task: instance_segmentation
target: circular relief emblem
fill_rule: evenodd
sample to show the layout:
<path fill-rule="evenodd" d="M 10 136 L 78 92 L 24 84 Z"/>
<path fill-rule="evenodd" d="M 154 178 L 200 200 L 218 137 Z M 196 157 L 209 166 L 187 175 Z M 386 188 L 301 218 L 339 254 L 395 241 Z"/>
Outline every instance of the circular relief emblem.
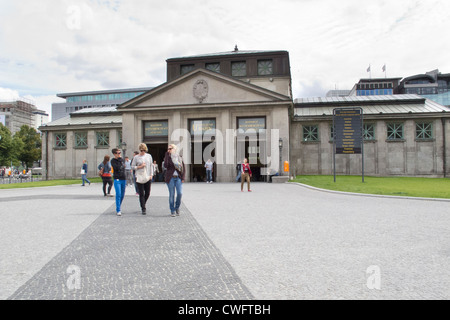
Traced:
<path fill-rule="evenodd" d="M 206 81 L 202 79 L 198 80 L 197 80 L 193 88 L 193 93 L 194 97 L 198 100 L 199 103 L 201 103 L 207 98 L 208 94 L 208 85 Z"/>

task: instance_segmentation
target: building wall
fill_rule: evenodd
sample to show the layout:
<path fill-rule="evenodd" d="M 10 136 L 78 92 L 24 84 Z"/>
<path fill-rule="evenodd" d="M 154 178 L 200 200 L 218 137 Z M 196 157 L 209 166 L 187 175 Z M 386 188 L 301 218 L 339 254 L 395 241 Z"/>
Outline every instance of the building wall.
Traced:
<path fill-rule="evenodd" d="M 444 143 L 442 122 L 440 118 L 433 118 L 433 139 L 422 141 L 415 139 L 415 128 L 417 119 L 410 119 L 404 120 L 404 139 L 399 141 L 387 141 L 387 124 L 390 120 L 371 120 L 370 122 L 375 124 L 376 136 L 375 141 L 364 141 L 364 174 L 375 176 L 415 176 L 438 177 L 444 176 Z M 291 174 L 316 175 L 328 175 L 333 174 L 333 144 L 330 138 L 330 121 L 312 122 L 301 122 L 293 121 L 291 125 Z M 347 175 L 360 175 L 362 171 L 362 155 L 345 155 L 337 154 L 336 159 L 336 174 Z M 303 125 L 319 124 L 320 142 L 302 142 L 303 126 Z M 447 118 L 445 131 L 447 136 L 446 143 L 446 177 L 450 174 L 449 166 L 450 134 L 450 124 Z"/>
<path fill-rule="evenodd" d="M 84 159 L 87 159 L 88 167 L 87 177 L 96 177 L 98 171 L 97 167 L 103 160 L 105 155 L 109 155 L 112 159 L 111 149 L 119 145 L 119 132 L 122 127 L 116 127 L 112 128 L 95 128 L 82 131 L 87 131 L 88 141 L 88 148 L 75 148 L 75 130 L 62 129 L 55 131 L 46 131 L 43 137 L 43 144 L 42 148 L 43 152 L 42 166 L 49 179 L 76 178 L 81 178 L 80 171 Z M 109 147 L 96 147 L 96 131 L 109 131 Z M 55 133 L 65 132 L 67 135 L 67 148 L 55 148 Z M 48 160 L 47 154 L 46 150 L 48 150 Z"/>
<path fill-rule="evenodd" d="M 237 161 L 236 142 L 236 136 L 231 134 L 237 130 L 237 119 L 243 117 L 265 117 L 269 152 L 270 155 L 276 155 L 275 159 L 270 159 L 275 167 L 279 168 L 278 134 L 275 141 L 271 141 L 271 129 L 277 129 L 279 136 L 284 140 L 285 145 L 282 156 L 283 161 L 289 159 L 289 104 L 278 106 L 269 106 L 257 105 L 250 107 L 211 108 L 206 110 L 201 108 L 189 108 L 177 110 L 150 110 L 132 113 L 128 112 L 123 114 L 123 139 L 132 150 L 136 149 L 138 144 L 142 142 L 150 144 L 165 144 L 174 143 L 180 145 L 185 162 L 190 160 L 192 156 L 192 148 L 187 143 L 185 139 L 180 137 L 177 133 L 177 129 L 189 131 L 189 120 L 198 119 L 216 119 L 216 129 L 220 131 L 222 139 L 216 138 L 216 145 L 215 146 L 217 162 L 216 180 L 222 182 L 229 182 L 234 181 L 236 173 L 235 169 Z M 143 121 L 150 121 L 152 120 L 168 120 L 169 132 L 169 138 L 153 141 L 143 141 Z M 190 171 L 188 166 L 186 172 L 187 173 L 186 180 L 190 180 Z M 130 131 L 128 128 L 134 128 Z"/>

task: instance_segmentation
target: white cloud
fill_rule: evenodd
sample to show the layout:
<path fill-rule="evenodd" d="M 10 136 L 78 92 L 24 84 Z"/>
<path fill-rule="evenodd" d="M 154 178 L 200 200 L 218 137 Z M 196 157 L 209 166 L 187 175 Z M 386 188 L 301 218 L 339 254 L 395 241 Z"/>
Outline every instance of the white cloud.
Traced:
<path fill-rule="evenodd" d="M 404 77 L 438 68 L 443 72 L 450 72 L 450 63 L 445 55 L 450 44 L 443 38 L 450 25 L 445 13 L 450 12 L 450 2 L 442 0 L 400 0 L 396 1 L 374 0 L 369 2 L 356 0 L 333 1 L 329 0 L 284 0 L 280 1 L 258 0 L 241 1 L 173 0 L 160 1 L 132 0 L 111 1 L 87 0 L 39 1 L 24 0 L 20 1 L 1 1 L 0 9 L 0 86 L 17 91 L 22 95 L 31 95 L 37 99 L 65 92 L 135 87 L 150 87 L 159 85 L 166 80 L 166 58 L 232 50 L 236 43 L 241 50 L 287 50 L 290 54 L 294 98 L 321 95 L 338 85 L 340 89 L 349 89 L 361 78 L 368 77 L 367 68 L 371 63 L 373 77 L 384 77 L 381 67 L 386 63 L 388 76 Z"/>
<path fill-rule="evenodd" d="M 20 97 L 18 91 L 7 88 L 1 88 L 0 86 L 0 101 L 12 101 L 16 100 Z"/>

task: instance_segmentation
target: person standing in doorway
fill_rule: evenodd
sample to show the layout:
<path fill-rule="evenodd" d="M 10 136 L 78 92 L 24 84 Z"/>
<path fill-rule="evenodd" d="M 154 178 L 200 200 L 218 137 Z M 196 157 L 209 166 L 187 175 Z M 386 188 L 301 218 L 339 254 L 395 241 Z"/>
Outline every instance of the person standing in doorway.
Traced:
<path fill-rule="evenodd" d="M 81 169 L 82 181 L 82 186 L 85 186 L 85 182 L 87 182 L 90 186 L 90 182 L 87 178 L 87 174 L 88 170 L 87 160 L 83 160 L 83 164 Z"/>
<path fill-rule="evenodd" d="M 245 181 L 247 181 L 247 185 L 248 191 L 249 192 L 253 191 L 250 188 L 250 180 L 252 176 L 252 174 L 250 166 L 248 163 L 248 162 L 247 158 L 245 158 L 242 164 L 241 169 L 241 192 L 243 192 L 243 186 Z"/>
<path fill-rule="evenodd" d="M 102 189 L 105 197 L 107 196 L 112 197 L 111 192 L 110 194 L 112 187 L 113 183 L 112 179 L 111 168 L 110 157 L 109 155 L 105 155 L 103 162 L 99 164 L 98 169 L 101 175 L 103 185 Z M 106 192 L 106 187 L 108 184 L 108 189 Z"/>
<path fill-rule="evenodd" d="M 136 173 L 136 183 L 139 195 L 139 200 L 142 214 L 146 216 L 146 204 L 151 192 L 151 183 L 154 172 L 153 174 L 152 156 L 146 152 L 148 152 L 147 144 L 141 143 L 138 147 L 140 153 L 134 157 L 131 166 Z"/>
<path fill-rule="evenodd" d="M 206 183 L 212 183 L 212 176 L 213 168 L 213 164 L 209 158 L 208 161 L 205 163 L 206 173 L 207 180 Z"/>
<path fill-rule="evenodd" d="M 116 195 L 116 214 L 121 217 L 121 206 L 125 195 L 126 185 L 125 162 L 121 155 L 121 150 L 115 148 L 111 150 L 115 157 L 111 161 L 111 165 L 113 169 L 114 186 Z"/>
<path fill-rule="evenodd" d="M 185 166 L 183 161 L 180 155 L 178 154 L 176 145 L 170 144 L 167 151 L 165 155 L 164 163 L 164 167 L 166 170 L 165 177 L 165 181 L 167 185 L 169 192 L 169 205 L 172 218 L 180 214 L 180 208 L 182 196 L 182 185 L 185 179 Z M 175 191 L 177 195 L 175 199 Z"/>

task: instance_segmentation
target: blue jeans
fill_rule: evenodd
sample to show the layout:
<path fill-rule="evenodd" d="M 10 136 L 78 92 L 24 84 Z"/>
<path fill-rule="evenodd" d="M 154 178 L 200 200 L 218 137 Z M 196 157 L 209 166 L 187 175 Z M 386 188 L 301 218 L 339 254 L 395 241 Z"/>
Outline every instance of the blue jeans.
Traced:
<path fill-rule="evenodd" d="M 237 183 L 241 178 L 241 173 L 239 170 L 239 173 L 237 175 L 235 180 L 236 180 Z"/>
<path fill-rule="evenodd" d="M 180 178 L 178 178 L 172 177 L 169 183 L 166 183 L 168 187 L 169 193 L 169 204 L 171 213 L 173 213 L 179 208 L 181 204 L 182 194 L 182 183 Z M 176 198 L 176 202 L 175 199 L 175 190 L 177 194 Z"/>
<path fill-rule="evenodd" d="M 82 184 L 84 187 L 85 183 L 86 182 L 90 184 L 90 181 L 87 179 L 86 174 L 83 174 L 82 177 Z"/>
<path fill-rule="evenodd" d="M 212 180 L 212 170 L 206 170 L 207 182 L 211 182 Z"/>
<path fill-rule="evenodd" d="M 123 201 L 125 195 L 126 185 L 126 180 L 122 180 L 116 179 L 114 181 L 114 185 L 116 196 L 116 212 L 121 212 L 121 205 Z"/>

